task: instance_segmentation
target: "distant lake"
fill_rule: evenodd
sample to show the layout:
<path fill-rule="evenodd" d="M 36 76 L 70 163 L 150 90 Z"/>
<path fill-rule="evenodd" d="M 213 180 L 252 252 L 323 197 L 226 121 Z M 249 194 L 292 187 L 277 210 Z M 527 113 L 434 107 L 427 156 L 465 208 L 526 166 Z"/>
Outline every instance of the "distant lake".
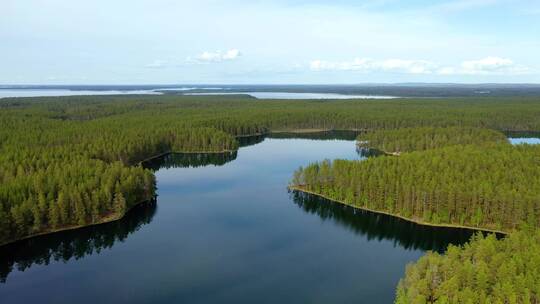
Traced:
<path fill-rule="evenodd" d="M 15 97 L 41 97 L 64 96 L 91 95 L 115 95 L 144 94 L 161 95 L 162 93 L 151 90 L 83 90 L 56 89 L 0 89 L 0 98 Z"/>
<path fill-rule="evenodd" d="M 183 95 L 237 95 L 241 94 L 245 95 L 249 95 L 258 99 L 386 99 L 399 98 L 394 96 L 374 95 L 351 95 L 335 93 L 304 93 L 282 92 L 236 92 L 227 88 L 213 87 L 179 87 L 177 88 L 136 89 L 114 90 L 100 90 L 58 89 L 12 88 L 0 88 L 0 98 L 15 97 L 73 96 L 82 95 L 152 95 L 173 94 L 177 92 Z M 189 91 L 197 91 L 192 93 Z M 207 92 L 199 92 L 201 91 L 209 91 Z"/>
<path fill-rule="evenodd" d="M 320 134 L 301 134 L 301 139 L 282 133 L 264 137 L 242 138 L 239 152 L 222 154 L 171 154 L 146 163 L 146 167 L 156 172 L 158 194 L 157 201 L 139 205 L 118 222 L 42 236 L 0 247 L 0 298 L 2 304 L 23 303 L 309 303 L 393 303 L 397 282 L 403 277 L 406 265 L 424 255 L 427 250 L 443 251 L 449 243 L 462 244 L 472 235 L 470 230 L 421 226 L 397 218 L 354 209 L 313 196 L 286 190 L 296 168 L 324 159 L 365 159 L 356 150 L 355 133 L 328 132 Z"/>
<path fill-rule="evenodd" d="M 540 144 L 540 138 L 509 138 L 510 142 L 515 145 L 518 144 Z"/>
<path fill-rule="evenodd" d="M 395 96 L 373 95 L 352 95 L 332 93 L 302 93 L 280 92 L 226 92 L 204 93 L 185 93 L 182 95 L 231 95 L 244 94 L 252 96 L 258 99 L 389 99 L 400 98 Z"/>
<path fill-rule="evenodd" d="M 509 140 L 511 144 L 515 145 L 522 144 L 540 144 L 540 132 L 508 132 L 507 135 Z"/>

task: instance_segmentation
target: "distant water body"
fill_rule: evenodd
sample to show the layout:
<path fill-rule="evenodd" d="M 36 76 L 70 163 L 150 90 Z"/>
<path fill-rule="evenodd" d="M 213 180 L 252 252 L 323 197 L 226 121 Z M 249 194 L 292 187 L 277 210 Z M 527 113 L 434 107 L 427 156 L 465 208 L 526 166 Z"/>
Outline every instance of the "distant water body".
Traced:
<path fill-rule="evenodd" d="M 0 98 L 17 97 L 42 97 L 65 96 L 92 95 L 125 95 L 134 94 L 138 95 L 140 94 L 149 95 L 147 94 L 156 95 L 160 95 L 163 93 L 152 90 L 81 90 L 59 89 L 0 89 Z"/>
<path fill-rule="evenodd" d="M 534 144 L 540 144 L 540 132 L 508 132 L 507 135 L 510 142 L 510 143 L 514 145 L 527 144 L 533 145 Z"/>
<path fill-rule="evenodd" d="M 0 88 L 0 98 L 17 97 L 41 97 L 64 96 L 93 95 L 162 95 L 164 92 L 171 93 L 177 92 L 183 95 L 239 95 L 237 94 L 249 95 L 258 99 L 386 99 L 399 98 L 394 96 L 376 95 L 351 95 L 335 93 L 322 93 L 264 92 L 235 92 L 226 88 L 210 87 L 206 88 L 192 87 L 180 87 L 178 88 L 137 89 L 117 90 L 83 90 L 61 89 L 45 89 L 23 88 Z M 208 91 L 221 91 L 219 92 L 200 92 L 201 90 Z M 191 93 L 189 91 L 200 91 Z"/>
<path fill-rule="evenodd" d="M 222 92 L 202 93 L 196 92 L 198 93 L 185 93 L 182 95 L 227 95 L 244 94 L 252 96 L 258 99 L 387 99 L 400 98 L 395 96 L 373 95 L 352 95 L 332 93 L 303 93 L 281 92 L 237 92 L 239 93 L 231 92 Z"/>
<path fill-rule="evenodd" d="M 509 138 L 510 142 L 514 145 L 523 144 L 540 144 L 540 138 L 538 137 L 536 138 Z"/>
<path fill-rule="evenodd" d="M 0 98 L 9 97 L 91 95 L 130 94 L 176 94 L 215 95 L 243 94 L 263 99 L 385 99 L 401 97 L 423 97 L 427 98 L 448 97 L 521 97 L 540 97 L 540 84 L 451 84 L 429 83 L 374 84 L 324 85 L 270 85 L 252 84 L 248 85 L 214 84 L 155 84 L 133 85 L 0 85 Z"/>

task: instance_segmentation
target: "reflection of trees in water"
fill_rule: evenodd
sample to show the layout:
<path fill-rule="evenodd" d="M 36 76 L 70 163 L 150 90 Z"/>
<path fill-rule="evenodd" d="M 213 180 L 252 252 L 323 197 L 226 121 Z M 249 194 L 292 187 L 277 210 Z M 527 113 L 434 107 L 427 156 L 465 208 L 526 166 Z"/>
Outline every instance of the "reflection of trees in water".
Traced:
<path fill-rule="evenodd" d="M 175 168 L 198 167 L 206 166 L 210 165 L 221 166 L 236 159 L 237 157 L 237 152 L 227 152 L 225 153 L 172 153 L 153 159 L 144 162 L 143 166 L 154 171 L 165 168 Z M 355 140 L 360 132 L 358 131 L 334 130 L 336 131 L 331 131 L 308 133 L 272 133 L 268 135 L 261 135 L 241 137 L 237 137 L 240 147 L 246 147 L 263 142 L 265 138 L 290 139 L 336 140 L 334 139 L 347 140 Z M 381 152 L 371 149 L 357 148 L 359 155 L 364 157 L 379 156 Z"/>
<path fill-rule="evenodd" d="M 532 132 L 534 131 L 508 131 L 504 132 L 507 137 L 512 138 L 540 138 L 540 131 Z"/>
<path fill-rule="evenodd" d="M 199 167 L 211 165 L 221 166 L 236 159 L 238 153 L 237 152 L 215 153 L 171 153 L 145 162 L 143 167 L 156 171 L 160 169 L 195 167 Z"/>
<path fill-rule="evenodd" d="M 250 136 L 238 137 L 236 138 L 239 143 L 239 148 L 255 145 L 259 143 L 263 142 L 266 137 L 266 135 L 253 135 L 255 136 Z"/>
<path fill-rule="evenodd" d="M 361 133 L 361 131 L 339 130 L 333 130 L 329 131 L 316 132 L 302 133 L 295 133 L 287 132 L 271 133 L 267 136 L 270 138 L 283 139 L 302 139 L 325 140 L 349 140 L 351 141 L 356 140 L 357 136 Z"/>
<path fill-rule="evenodd" d="M 381 151 L 376 149 L 361 147 L 357 145 L 356 147 L 356 151 L 359 155 L 359 156 L 363 158 L 374 157 L 383 155 L 385 154 Z"/>
<path fill-rule="evenodd" d="M 5 282 L 11 271 L 15 268 L 21 271 L 25 271 L 35 264 L 40 265 L 47 265 L 52 261 L 61 261 L 65 262 L 73 259 L 77 260 L 89 255 L 100 252 L 105 249 L 112 248 L 116 242 L 122 242 L 127 239 L 129 235 L 135 232 L 145 225 L 151 222 L 156 212 L 156 200 L 150 202 L 139 204 L 129 211 L 127 215 L 120 220 L 109 223 L 45 235 L 21 241 L 0 247 L 0 282 Z"/>
<path fill-rule="evenodd" d="M 375 213 L 343 205 L 314 195 L 292 190 L 290 194 L 294 202 L 303 210 L 308 213 L 317 214 L 322 220 L 331 220 L 353 231 L 358 234 L 365 235 L 368 240 L 377 239 L 393 240 L 395 244 L 399 245 L 407 249 L 422 250 L 429 250 L 443 252 L 449 244 L 453 244 L 457 245 L 466 243 L 474 233 L 474 231 L 466 229 L 435 227 L 420 225 L 398 218 L 387 215 Z"/>

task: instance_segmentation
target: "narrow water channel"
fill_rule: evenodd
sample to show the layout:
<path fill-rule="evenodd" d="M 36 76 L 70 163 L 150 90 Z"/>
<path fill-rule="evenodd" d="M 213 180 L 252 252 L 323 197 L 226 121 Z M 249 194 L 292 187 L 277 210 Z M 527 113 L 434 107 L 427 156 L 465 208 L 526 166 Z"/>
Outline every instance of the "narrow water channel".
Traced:
<path fill-rule="evenodd" d="M 123 220 L 113 223 L 34 238 L 0 248 L 0 303 L 314 303 L 391 303 L 394 298 L 395 287 L 404 273 L 406 264 L 416 260 L 427 250 L 442 250 L 450 243 L 460 244 L 469 239 L 471 231 L 420 226 L 391 217 L 355 210 L 308 195 L 287 191 L 287 185 L 294 170 L 300 166 L 327 158 L 360 159 L 353 140 L 342 134 L 324 135 L 322 140 L 306 135 L 301 139 L 283 134 L 264 138 L 246 138 L 238 153 L 205 155 L 189 154 L 171 154 L 145 165 L 156 171 L 158 194 L 156 201 L 136 207 Z"/>

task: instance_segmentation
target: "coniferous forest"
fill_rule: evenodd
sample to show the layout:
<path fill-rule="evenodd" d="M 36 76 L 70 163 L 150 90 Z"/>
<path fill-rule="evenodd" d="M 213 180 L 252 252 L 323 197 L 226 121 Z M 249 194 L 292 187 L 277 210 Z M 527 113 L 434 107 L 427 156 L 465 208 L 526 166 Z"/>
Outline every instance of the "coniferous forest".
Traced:
<path fill-rule="evenodd" d="M 505 232 L 508 236 L 500 240 L 493 234 L 486 237 L 480 233 L 463 247 L 450 246 L 445 254 L 429 253 L 407 269 L 406 275 L 398 287 L 396 303 L 538 303 L 540 299 L 540 279 L 538 271 L 540 263 L 540 165 L 539 159 L 540 149 L 538 145 L 510 145 L 502 133 L 495 130 L 465 127 L 422 127 L 418 128 L 385 129 L 372 130 L 358 136 L 358 145 L 394 153 L 394 155 L 376 157 L 361 161 L 325 160 L 296 170 L 290 188 L 316 194 L 351 206 L 401 217 L 421 224 L 476 228 L 482 230 Z"/>
<path fill-rule="evenodd" d="M 383 212 L 427 224 L 464 226 L 511 233 L 504 239 L 476 237 L 464 248 L 450 248 L 446 255 L 429 254 L 410 268 L 399 287 L 397 300 L 401 303 L 455 303 L 470 298 L 470 291 L 492 303 L 501 298 L 533 303 L 539 302 L 537 273 L 528 270 L 538 266 L 538 256 L 521 253 L 506 261 L 508 280 L 500 281 L 501 288 L 492 288 L 498 274 L 491 267 L 522 248 L 539 248 L 537 233 L 524 232 L 522 226 L 532 231 L 540 227 L 540 147 L 524 145 L 513 146 L 508 143 L 502 131 L 540 131 L 540 101 L 535 98 L 472 98 L 318 101 L 257 100 L 240 96 L 92 96 L 1 99 L 0 104 L 0 244 L 43 233 L 117 220 L 138 203 L 151 200 L 155 194 L 154 172 L 140 163 L 155 156 L 175 152 L 233 152 L 247 143 L 244 136 L 266 134 L 273 131 L 320 130 L 353 130 L 359 132 L 359 145 L 389 152 L 403 152 L 398 156 L 381 156 L 362 161 L 323 161 L 298 170 L 292 180 L 292 186 L 358 207 Z M 485 264 L 489 269 L 481 279 L 470 278 L 470 272 Z M 428 265 L 440 265 L 433 272 Z M 464 293 L 451 293 L 456 287 Z M 493 257 L 485 252 L 499 252 Z"/>
<path fill-rule="evenodd" d="M 463 247 L 450 246 L 444 255 L 430 252 L 424 256 L 415 264 L 407 268 L 405 277 L 398 286 L 396 303 L 400 304 L 411 303 L 538 303 L 540 299 L 540 232 L 527 228 L 523 230 L 512 234 L 501 240 L 492 235 L 485 237 L 479 234 Z"/>

